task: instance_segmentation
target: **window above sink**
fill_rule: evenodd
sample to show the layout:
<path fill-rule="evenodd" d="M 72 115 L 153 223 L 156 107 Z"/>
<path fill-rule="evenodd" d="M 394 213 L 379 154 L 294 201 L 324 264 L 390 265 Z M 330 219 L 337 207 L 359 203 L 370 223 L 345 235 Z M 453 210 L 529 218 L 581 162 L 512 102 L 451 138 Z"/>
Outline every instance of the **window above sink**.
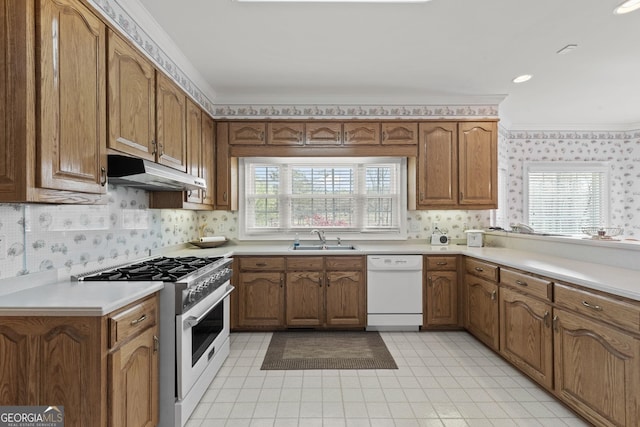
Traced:
<path fill-rule="evenodd" d="M 240 181 L 239 238 L 244 240 L 279 239 L 293 239 L 296 234 L 304 238 L 314 229 L 322 228 L 330 238 L 338 235 L 346 239 L 406 239 L 406 159 L 385 157 L 331 158 L 240 158 Z"/>

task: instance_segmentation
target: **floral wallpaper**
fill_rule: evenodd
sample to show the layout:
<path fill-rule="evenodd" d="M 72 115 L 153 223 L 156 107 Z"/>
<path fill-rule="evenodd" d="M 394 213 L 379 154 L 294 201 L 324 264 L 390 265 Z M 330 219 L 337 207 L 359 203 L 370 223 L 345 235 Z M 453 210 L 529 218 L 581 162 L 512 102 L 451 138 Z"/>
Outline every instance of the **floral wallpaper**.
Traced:
<path fill-rule="evenodd" d="M 110 264 L 140 258 L 148 255 L 150 250 L 160 248 L 162 244 L 162 211 L 148 209 L 148 195 L 145 191 L 132 188 L 109 186 L 109 201 L 107 205 L 58 205 L 4 204 L 0 206 L 0 278 L 22 275 L 50 269 L 64 269 L 70 274 L 74 274 L 92 265 Z"/>
<path fill-rule="evenodd" d="M 625 236 L 640 236 L 640 129 L 624 132 L 538 131 L 511 131 L 506 142 L 500 148 L 501 153 L 507 156 L 508 170 L 507 186 L 504 190 L 508 194 L 507 199 L 508 221 L 512 223 L 523 222 L 523 163 L 531 161 L 558 162 L 565 161 L 605 161 L 610 163 L 611 171 L 610 182 L 610 226 L 623 227 Z"/>

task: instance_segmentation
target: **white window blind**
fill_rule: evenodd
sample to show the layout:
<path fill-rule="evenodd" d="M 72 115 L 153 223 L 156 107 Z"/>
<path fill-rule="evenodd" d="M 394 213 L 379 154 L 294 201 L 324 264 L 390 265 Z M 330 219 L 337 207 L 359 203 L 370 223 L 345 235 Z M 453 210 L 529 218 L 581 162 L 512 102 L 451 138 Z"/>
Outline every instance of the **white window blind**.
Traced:
<path fill-rule="evenodd" d="M 567 234 L 580 234 L 582 228 L 604 226 L 608 224 L 608 181 L 609 167 L 603 163 L 589 163 L 557 162 L 552 163 L 530 163 L 525 165 L 525 211 L 528 216 L 525 221 L 537 231 Z"/>
<path fill-rule="evenodd" d="M 403 194 L 403 171 L 405 167 L 402 158 L 243 158 L 241 162 L 244 181 L 242 199 L 242 230 L 247 237 L 263 234 L 300 232 L 318 228 L 329 231 L 381 233 L 401 233 L 402 218 L 406 213 Z"/>

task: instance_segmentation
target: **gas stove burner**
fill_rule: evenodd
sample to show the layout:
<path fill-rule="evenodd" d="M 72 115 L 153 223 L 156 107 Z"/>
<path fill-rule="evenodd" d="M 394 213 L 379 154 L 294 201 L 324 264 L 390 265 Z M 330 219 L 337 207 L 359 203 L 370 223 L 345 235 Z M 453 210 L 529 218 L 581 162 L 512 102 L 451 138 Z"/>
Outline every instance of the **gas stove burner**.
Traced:
<path fill-rule="evenodd" d="M 175 282 L 223 258 L 221 257 L 178 257 L 174 258 L 164 257 L 159 257 L 116 268 L 93 275 L 83 277 L 82 280 L 89 281 L 152 281 Z"/>

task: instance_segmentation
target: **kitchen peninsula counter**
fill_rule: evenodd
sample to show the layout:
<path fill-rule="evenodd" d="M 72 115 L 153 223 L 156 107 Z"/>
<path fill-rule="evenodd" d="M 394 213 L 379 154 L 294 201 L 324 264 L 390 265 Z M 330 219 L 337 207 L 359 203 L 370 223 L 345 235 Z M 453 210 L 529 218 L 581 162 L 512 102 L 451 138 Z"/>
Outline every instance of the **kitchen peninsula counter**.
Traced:
<path fill-rule="evenodd" d="M 103 316 L 129 304 L 161 290 L 165 284 L 161 282 L 93 282 L 60 281 L 56 283 L 33 287 L 0 296 L 0 316 Z"/>

